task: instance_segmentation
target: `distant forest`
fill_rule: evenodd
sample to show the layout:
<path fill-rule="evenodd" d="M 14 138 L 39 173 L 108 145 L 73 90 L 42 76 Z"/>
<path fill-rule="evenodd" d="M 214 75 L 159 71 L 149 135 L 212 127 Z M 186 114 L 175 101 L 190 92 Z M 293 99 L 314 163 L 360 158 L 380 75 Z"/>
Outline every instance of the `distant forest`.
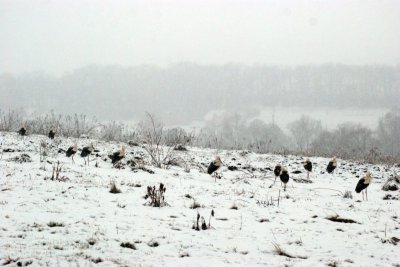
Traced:
<path fill-rule="evenodd" d="M 377 65 L 355 66 L 333 64 L 300 66 L 296 67 L 226 65 L 210 66 L 187 63 L 181 63 L 165 68 L 153 66 L 124 67 L 118 66 L 102 66 L 92 65 L 58 77 L 49 76 L 41 73 L 33 73 L 16 76 L 4 73 L 0 75 L 0 108 L 4 110 L 22 107 L 27 110 L 46 112 L 52 109 L 59 113 L 82 113 L 95 116 L 100 119 L 132 120 L 141 118 L 145 111 L 163 115 L 166 119 L 175 117 L 181 122 L 186 120 L 201 119 L 210 110 L 239 110 L 259 106 L 273 106 L 356 107 L 381 107 L 390 108 L 398 106 L 400 97 L 400 66 L 381 66 Z"/>

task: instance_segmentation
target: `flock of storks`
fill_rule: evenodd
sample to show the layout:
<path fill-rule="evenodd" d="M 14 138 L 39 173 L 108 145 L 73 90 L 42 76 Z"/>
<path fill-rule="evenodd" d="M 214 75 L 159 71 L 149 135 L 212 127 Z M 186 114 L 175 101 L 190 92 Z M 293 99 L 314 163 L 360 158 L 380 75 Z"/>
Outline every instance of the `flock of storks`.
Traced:
<path fill-rule="evenodd" d="M 371 182 L 373 178 L 370 172 L 367 172 L 365 176 L 360 179 L 357 184 L 355 190 L 358 193 L 362 192 L 363 199 L 364 201 L 364 188 L 365 190 L 365 197 L 367 201 L 368 199 L 367 189 Z M 275 179 L 274 184 L 276 181 L 277 177 L 279 177 L 281 181 L 281 185 L 283 182 L 284 191 L 286 191 L 286 186 L 289 181 L 289 173 L 285 167 L 279 164 L 274 168 Z M 223 164 L 221 158 L 218 155 L 210 164 L 207 169 L 207 173 L 211 175 L 215 175 L 216 177 L 220 178 L 217 172 Z M 108 156 L 114 164 L 118 162 L 125 157 L 125 146 L 122 146 L 119 150 Z M 92 143 L 90 145 L 83 147 L 80 155 L 85 161 L 85 165 L 89 163 L 89 158 L 90 154 L 94 151 L 94 147 Z M 66 154 L 67 157 L 71 157 L 74 163 L 74 155 L 78 152 L 78 147 L 76 143 L 67 149 Z M 326 171 L 331 174 L 336 169 L 337 165 L 337 160 L 335 156 L 329 162 L 327 166 Z M 307 179 L 309 179 L 309 173 L 312 172 L 312 162 L 307 158 L 303 163 L 304 168 L 307 172 Z M 51 139 L 55 139 L 55 132 L 52 128 L 47 135 Z M 22 136 L 26 135 L 26 130 L 24 126 L 17 132 Z"/>
<path fill-rule="evenodd" d="M 283 182 L 284 191 L 286 191 L 286 186 L 289 181 L 289 173 L 286 168 L 279 164 L 275 166 L 274 171 L 275 179 L 274 184 L 279 176 L 282 185 Z M 365 197 L 368 201 L 367 188 L 372 180 L 371 172 L 367 172 L 365 176 L 360 179 L 357 184 L 355 190 L 358 193 L 362 192 L 363 199 L 364 201 L 364 188 L 365 190 Z M 218 178 L 217 170 L 221 169 L 222 163 L 220 156 L 216 156 L 215 160 L 212 161 L 209 166 L 207 172 L 211 175 L 214 173 Z M 336 169 L 337 165 L 337 160 L 335 155 L 329 162 L 327 166 L 326 170 L 330 175 Z M 304 168 L 307 172 L 307 179 L 309 179 L 309 175 L 312 170 L 312 163 L 308 158 L 303 163 Z"/>

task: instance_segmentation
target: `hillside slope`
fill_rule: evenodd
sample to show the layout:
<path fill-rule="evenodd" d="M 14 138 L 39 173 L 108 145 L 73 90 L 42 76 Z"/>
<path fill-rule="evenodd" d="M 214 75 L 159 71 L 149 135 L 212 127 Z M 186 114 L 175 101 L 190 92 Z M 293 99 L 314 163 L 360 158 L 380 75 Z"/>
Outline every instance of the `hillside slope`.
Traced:
<path fill-rule="evenodd" d="M 386 192 L 381 190 L 383 183 L 397 170 L 378 165 L 361 164 L 340 160 L 336 171 L 332 176 L 324 172 L 329 158 L 310 158 L 314 165 L 310 183 L 304 182 L 305 175 L 301 157 L 258 154 L 240 151 L 220 151 L 191 148 L 187 152 L 177 151 L 175 156 L 188 164 L 191 172 L 186 172 L 182 166 L 174 165 L 167 169 L 154 168 L 141 147 L 127 146 L 127 154 L 120 169 L 113 167 L 107 155 L 119 148 L 121 144 L 85 139 L 79 140 L 79 147 L 93 142 L 96 149 L 89 166 L 85 166 L 83 159 L 76 155 L 74 164 L 63 152 L 73 143 L 72 139 L 61 138 L 51 141 L 44 136 L 33 135 L 22 138 L 13 133 L 0 133 L 1 138 L 0 181 L 0 264 L 14 266 L 186 266 L 400 266 L 399 241 L 400 235 L 399 192 Z M 144 205 L 149 202 L 144 197 L 148 186 L 157 186 L 162 182 L 166 188 L 165 196 L 166 206 L 159 208 Z M 369 201 L 362 201 L 362 196 L 353 192 L 357 181 L 368 169 L 375 178 L 368 189 Z M 279 179 L 275 184 L 272 170 L 277 163 L 285 164 L 290 173 L 291 178 L 287 191 L 283 192 Z M 216 154 L 220 155 L 223 162 L 222 179 L 215 180 L 203 171 Z M 216 214 L 211 219 L 211 229 L 198 231 L 192 229 L 198 211 L 208 224 L 211 210 Z M 50 180 L 53 165 L 58 161 L 62 165 L 60 175 L 61 181 Z M 128 166 L 127 161 L 142 158 L 145 168 L 154 172 Z M 46 142 L 48 153 L 44 162 L 40 162 L 41 141 Z M 337 215 L 346 219 L 353 219 L 355 223 L 334 222 L 326 219 Z M 113 194 L 108 191 L 113 180 L 122 193 Z M 351 190 L 353 198 L 342 198 L 345 190 Z M 281 248 L 288 255 L 278 255 L 276 246 Z M 382 199 L 389 193 L 396 199 Z M 196 209 L 190 208 L 195 202 L 201 206 Z M 135 248 L 121 247 L 128 242 Z M 228 170 L 229 166 L 238 168 L 234 171 Z"/>

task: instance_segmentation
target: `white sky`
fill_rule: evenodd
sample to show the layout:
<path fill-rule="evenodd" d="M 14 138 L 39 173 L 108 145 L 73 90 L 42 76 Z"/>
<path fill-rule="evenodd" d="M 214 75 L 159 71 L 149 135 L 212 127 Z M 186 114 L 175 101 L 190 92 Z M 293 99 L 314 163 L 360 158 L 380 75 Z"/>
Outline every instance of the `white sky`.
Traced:
<path fill-rule="evenodd" d="M 52 74 L 60 74 L 90 64 L 119 64 L 125 66 L 152 64 L 163 66 L 178 62 L 187 61 L 203 64 L 223 64 L 230 63 L 294 65 L 332 62 L 351 64 L 400 64 L 400 0 L 359 0 L 317 0 L 313 1 L 267 0 L 186 0 L 144 1 L 57 0 L 0 0 L 0 73 L 6 72 L 17 74 L 22 72 L 43 71 Z"/>

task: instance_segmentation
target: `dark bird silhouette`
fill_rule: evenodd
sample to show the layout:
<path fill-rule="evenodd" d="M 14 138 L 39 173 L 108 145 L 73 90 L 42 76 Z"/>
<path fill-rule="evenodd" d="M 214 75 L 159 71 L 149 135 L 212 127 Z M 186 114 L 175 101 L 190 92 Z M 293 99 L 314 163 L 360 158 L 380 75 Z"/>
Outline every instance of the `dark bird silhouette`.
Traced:
<path fill-rule="evenodd" d="M 217 170 L 222 166 L 222 162 L 219 156 L 216 156 L 215 160 L 212 161 L 209 166 L 207 170 L 207 173 L 211 175 L 214 173 L 215 173 L 215 177 L 218 177 L 220 180 L 219 174 L 218 176 Z"/>
<path fill-rule="evenodd" d="M 48 134 L 48 138 L 53 139 L 55 138 L 55 131 L 54 133 L 53 129 L 51 129 Z"/>
<path fill-rule="evenodd" d="M 125 157 L 125 146 L 123 145 L 119 150 L 108 156 L 112 161 L 112 164 L 114 164 L 121 160 L 121 159 Z"/>
<path fill-rule="evenodd" d="M 337 167 L 337 163 L 336 156 L 334 156 L 329 162 L 327 167 L 326 169 L 328 173 L 332 173 L 336 168 Z"/>
<path fill-rule="evenodd" d="M 281 172 L 282 166 L 279 164 L 275 166 L 274 173 L 275 176 L 274 185 L 278 176 L 279 177 Z"/>
<path fill-rule="evenodd" d="M 76 153 L 78 149 L 76 142 L 75 144 L 74 144 L 67 149 L 66 154 L 67 157 L 71 157 L 72 155 L 72 161 L 74 164 L 74 156 Z"/>
<path fill-rule="evenodd" d="M 365 189 L 366 200 L 368 201 L 367 188 L 370 184 L 371 183 L 373 178 L 370 172 L 367 172 L 366 175 L 359 180 L 356 186 L 355 191 L 358 193 L 362 192 L 363 199 L 364 201 L 364 192 L 363 190 Z"/>
<path fill-rule="evenodd" d="M 21 127 L 19 131 L 18 130 L 19 135 L 24 136 L 26 135 L 26 129 L 24 125 L 23 127 Z"/>
<path fill-rule="evenodd" d="M 85 166 L 87 164 L 89 165 L 89 161 L 90 161 L 89 157 L 92 152 L 94 151 L 94 147 L 92 143 L 89 146 L 83 147 L 81 154 L 81 157 L 84 158 L 85 162 Z M 86 157 L 88 158 L 87 162 L 86 161 Z"/>
<path fill-rule="evenodd" d="M 281 169 L 280 176 L 279 176 L 281 181 L 284 185 L 284 191 L 286 191 L 286 186 L 289 181 L 289 174 L 287 170 L 283 167 Z"/>
<path fill-rule="evenodd" d="M 309 179 L 309 173 L 312 172 L 312 162 L 308 159 L 306 159 L 303 163 L 303 165 L 305 169 L 307 172 L 307 179 Z"/>

